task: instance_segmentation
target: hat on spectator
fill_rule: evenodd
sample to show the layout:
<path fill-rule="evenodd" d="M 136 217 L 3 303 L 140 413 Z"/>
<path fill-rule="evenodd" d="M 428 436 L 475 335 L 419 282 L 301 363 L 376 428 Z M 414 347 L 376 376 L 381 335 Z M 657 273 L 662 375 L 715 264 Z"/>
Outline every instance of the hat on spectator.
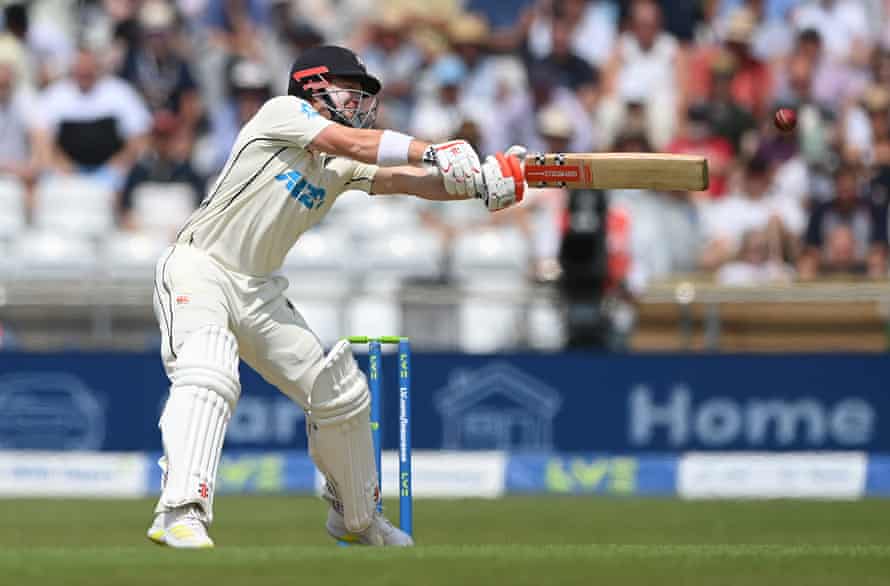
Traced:
<path fill-rule="evenodd" d="M 479 16 L 471 14 L 463 14 L 452 22 L 448 29 L 448 35 L 451 42 L 455 44 L 476 45 L 481 45 L 488 39 L 490 31 L 487 23 L 485 19 Z"/>
<path fill-rule="evenodd" d="M 865 109 L 871 113 L 886 111 L 890 105 L 890 93 L 885 87 L 875 84 L 866 88 L 862 96 L 862 103 Z"/>
<path fill-rule="evenodd" d="M 168 2 L 161 0 L 150 0 L 143 4 L 139 12 L 139 23 L 143 30 L 166 30 L 171 28 L 175 22 L 175 12 Z"/>
<path fill-rule="evenodd" d="M 730 15 L 727 25 L 724 37 L 726 42 L 745 44 L 750 44 L 756 25 L 756 21 L 752 12 L 745 8 L 739 8 Z"/>
<path fill-rule="evenodd" d="M 389 8 L 377 13 L 371 23 L 380 30 L 385 32 L 396 33 L 401 30 L 405 22 L 405 18 L 403 13 L 393 7 Z"/>
<path fill-rule="evenodd" d="M 539 111 L 536 117 L 537 128 L 542 137 L 548 138 L 565 139 L 570 139 L 573 134 L 573 122 L 563 109 L 553 106 L 549 106 Z"/>

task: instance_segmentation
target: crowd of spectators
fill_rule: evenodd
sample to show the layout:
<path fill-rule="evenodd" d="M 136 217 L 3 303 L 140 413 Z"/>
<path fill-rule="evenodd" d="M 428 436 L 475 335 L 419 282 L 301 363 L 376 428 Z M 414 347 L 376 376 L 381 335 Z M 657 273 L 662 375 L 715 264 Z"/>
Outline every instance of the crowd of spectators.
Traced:
<path fill-rule="evenodd" d="M 839 274 L 886 277 L 888 193 L 890 186 L 890 2 L 878 0 L 101 0 L 78 2 L 32 0 L 5 5 L 0 41 L 0 174 L 15 177 L 31 192 L 47 176 L 83 175 L 118 193 L 116 215 L 121 229 L 141 229 L 133 203 L 144 183 L 177 184 L 196 206 L 224 161 L 239 129 L 268 97 L 285 92 L 288 64 L 305 48 L 326 42 L 352 46 L 384 84 L 378 125 L 407 131 L 433 142 L 461 135 L 485 154 L 523 143 L 532 151 L 646 150 L 707 155 L 711 177 L 710 189 L 701 193 L 659 193 L 627 190 L 608 194 L 610 279 L 625 281 L 631 291 L 676 273 L 705 271 L 727 285 L 781 282 Z M 572 193 L 552 189 L 531 191 L 525 207 L 478 221 L 517 224 L 533 242 L 532 275 L 543 280 L 558 274 L 558 257 Z M 794 133 L 780 133 L 772 125 L 772 114 L 778 106 L 795 108 L 799 122 Z M 424 211 L 428 223 L 445 231 L 471 227 L 452 224 L 434 207 Z"/>

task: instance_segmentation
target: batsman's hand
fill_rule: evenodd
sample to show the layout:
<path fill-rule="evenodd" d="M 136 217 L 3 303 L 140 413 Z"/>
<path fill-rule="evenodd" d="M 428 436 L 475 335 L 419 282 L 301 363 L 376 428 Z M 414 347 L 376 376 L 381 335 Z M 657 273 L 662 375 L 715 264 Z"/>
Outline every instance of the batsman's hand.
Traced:
<path fill-rule="evenodd" d="M 485 192 L 482 198 L 488 210 L 492 212 L 500 210 L 522 201 L 527 187 L 524 176 L 524 163 L 527 150 L 521 146 L 512 146 L 506 152 L 487 157 L 482 166 L 482 171 L 485 183 Z"/>
<path fill-rule="evenodd" d="M 484 192 L 484 185 L 482 175 L 482 166 L 477 154 L 470 144 L 463 140 L 455 140 L 449 142 L 431 145 L 423 156 L 423 161 L 436 166 L 443 180 L 446 191 L 451 195 L 460 195 L 469 198 L 480 197 Z"/>

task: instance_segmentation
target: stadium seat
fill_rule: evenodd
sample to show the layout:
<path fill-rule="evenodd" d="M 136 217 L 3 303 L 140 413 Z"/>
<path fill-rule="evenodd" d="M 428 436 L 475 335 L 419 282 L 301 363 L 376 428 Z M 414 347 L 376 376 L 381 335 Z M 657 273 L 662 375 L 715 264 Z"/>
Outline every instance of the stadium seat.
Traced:
<path fill-rule="evenodd" d="M 156 232 L 172 236 L 178 231 L 195 209 L 195 195 L 191 185 L 184 183 L 165 183 L 149 182 L 140 185 L 134 189 L 132 207 L 133 218 L 137 226 L 142 230 Z"/>
<path fill-rule="evenodd" d="M 365 289 L 376 291 L 389 291 L 399 287 L 405 280 L 418 278 L 431 279 L 440 277 L 443 269 L 444 247 L 439 236 L 431 232 L 413 228 L 396 231 L 390 234 L 382 234 L 366 242 L 362 248 L 362 266 Z"/>
<path fill-rule="evenodd" d="M 150 280 L 154 278 L 154 271 L 156 262 L 168 245 L 167 239 L 157 234 L 141 232 L 114 232 L 103 241 L 102 252 L 103 268 L 108 276 L 117 279 L 139 279 Z"/>
<path fill-rule="evenodd" d="M 86 278 L 94 274 L 97 268 L 97 258 L 94 244 L 86 237 L 47 231 L 28 231 L 19 236 L 13 244 L 10 257 L 15 267 L 15 276 L 21 279 L 42 278 L 49 279 L 79 279 Z"/>
<path fill-rule="evenodd" d="M 40 182 L 37 187 L 35 202 L 34 221 L 36 227 L 45 230 L 70 234 L 96 237 L 108 232 L 114 225 L 114 192 L 106 186 L 86 178 L 74 176 L 54 176 Z"/>
<path fill-rule="evenodd" d="M 416 206 L 405 197 L 388 197 L 384 196 L 372 197 L 364 196 L 368 199 L 361 206 L 351 201 L 347 204 L 347 208 L 341 215 L 336 218 L 337 226 L 344 226 L 348 228 L 354 240 L 363 243 L 383 235 L 387 235 L 413 229 L 418 226 L 420 221 Z M 346 202 L 339 201 L 335 203 L 334 208 Z M 350 196 L 350 200 L 357 199 Z"/>
<path fill-rule="evenodd" d="M 25 229 L 26 223 L 25 192 L 23 185 L 16 179 L 9 177 L 2 177 L 0 181 L 0 238 L 9 238 L 14 236 Z"/>
<path fill-rule="evenodd" d="M 522 338 L 527 325 L 524 298 L 529 249 L 527 242 L 517 230 L 510 228 L 490 228 L 461 235 L 454 244 L 452 270 L 468 297 L 461 302 L 459 313 L 460 329 L 460 346 L 463 351 L 471 353 L 490 353 L 516 346 Z"/>

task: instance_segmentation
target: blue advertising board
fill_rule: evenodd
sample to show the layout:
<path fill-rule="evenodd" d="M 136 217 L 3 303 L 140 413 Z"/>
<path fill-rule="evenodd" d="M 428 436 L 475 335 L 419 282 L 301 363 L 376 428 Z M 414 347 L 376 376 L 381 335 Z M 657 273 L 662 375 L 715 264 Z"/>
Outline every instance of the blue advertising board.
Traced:
<path fill-rule="evenodd" d="M 858 450 L 890 453 L 890 395 L 885 387 L 890 378 L 890 355 L 658 355 L 508 354 L 493 356 L 415 353 L 412 362 L 413 392 L 413 445 L 420 449 L 503 450 L 533 452 L 676 452 L 692 450 Z M 156 423 L 165 399 L 168 384 L 157 354 L 62 353 L 50 354 L 0 353 L 0 449 L 84 449 L 157 451 L 161 449 Z M 247 367 L 242 367 L 242 397 L 229 429 L 226 446 L 241 450 L 287 450 L 305 448 L 304 418 L 301 410 Z M 397 442 L 397 375 L 394 355 L 384 355 L 384 446 L 394 448 Z"/>

